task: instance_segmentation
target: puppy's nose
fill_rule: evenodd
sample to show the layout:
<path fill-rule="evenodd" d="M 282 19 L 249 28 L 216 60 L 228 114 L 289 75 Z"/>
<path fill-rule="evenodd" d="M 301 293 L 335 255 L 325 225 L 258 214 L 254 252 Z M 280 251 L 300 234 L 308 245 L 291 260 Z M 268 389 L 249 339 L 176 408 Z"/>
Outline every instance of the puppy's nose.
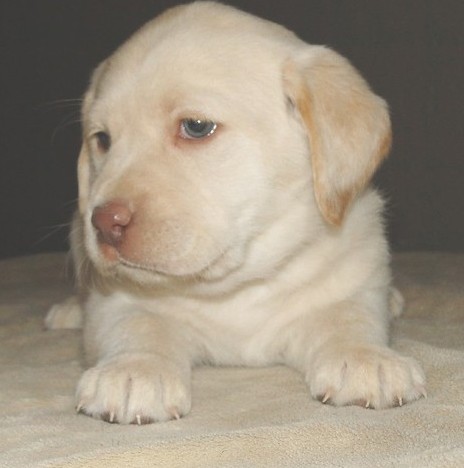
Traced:
<path fill-rule="evenodd" d="M 132 218 L 132 213 L 128 206 L 124 202 L 118 201 L 112 201 L 94 209 L 91 220 L 94 227 L 97 229 L 100 242 L 116 247 L 121 243 L 124 237 L 125 230 L 130 223 Z"/>

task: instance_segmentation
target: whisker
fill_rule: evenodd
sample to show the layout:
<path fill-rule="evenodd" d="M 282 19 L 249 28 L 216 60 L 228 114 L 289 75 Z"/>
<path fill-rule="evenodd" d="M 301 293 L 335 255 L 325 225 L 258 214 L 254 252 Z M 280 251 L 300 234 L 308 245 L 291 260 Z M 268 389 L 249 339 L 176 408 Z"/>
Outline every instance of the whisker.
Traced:
<path fill-rule="evenodd" d="M 80 124 L 81 123 L 81 119 L 80 114 L 74 113 L 65 117 L 58 125 L 54 130 L 52 134 L 51 139 L 52 145 L 54 142 L 57 134 L 64 129 L 76 124 Z"/>
<path fill-rule="evenodd" d="M 64 229 L 69 227 L 71 223 L 67 223 L 59 224 L 51 226 L 45 226 L 38 229 L 46 229 L 50 231 L 46 233 L 46 234 L 34 242 L 33 245 L 34 247 L 40 244 L 58 232 Z"/>
<path fill-rule="evenodd" d="M 49 111 L 57 109 L 68 108 L 80 108 L 82 104 L 83 100 L 82 98 L 71 98 L 69 99 L 62 99 L 43 103 L 38 105 L 36 109 L 42 110 Z"/>
<path fill-rule="evenodd" d="M 74 199 L 68 201 L 64 203 L 63 204 L 62 206 L 63 208 L 67 208 L 71 206 L 77 206 L 78 202 L 78 198 L 74 198 Z"/>

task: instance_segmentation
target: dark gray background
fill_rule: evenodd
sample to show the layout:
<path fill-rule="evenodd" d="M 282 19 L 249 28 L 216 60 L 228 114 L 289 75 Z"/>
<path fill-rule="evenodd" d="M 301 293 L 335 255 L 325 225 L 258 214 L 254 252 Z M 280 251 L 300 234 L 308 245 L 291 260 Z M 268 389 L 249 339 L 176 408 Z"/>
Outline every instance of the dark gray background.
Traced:
<path fill-rule="evenodd" d="M 388 231 L 393 248 L 397 250 L 441 250 L 456 251 L 464 249 L 464 124 L 463 111 L 464 63 L 464 0 L 230 0 L 230 4 L 286 25 L 308 42 L 329 45 L 350 59 L 372 85 L 390 104 L 394 131 L 394 143 L 391 155 L 374 180 L 388 199 Z M 80 140 L 77 107 L 60 101 L 80 97 L 86 87 L 90 71 L 132 32 L 162 10 L 177 3 L 171 0 L 1 0 L 1 53 L 0 224 L 0 257 L 66 248 L 66 225 L 72 212 L 76 196 L 75 166 Z"/>

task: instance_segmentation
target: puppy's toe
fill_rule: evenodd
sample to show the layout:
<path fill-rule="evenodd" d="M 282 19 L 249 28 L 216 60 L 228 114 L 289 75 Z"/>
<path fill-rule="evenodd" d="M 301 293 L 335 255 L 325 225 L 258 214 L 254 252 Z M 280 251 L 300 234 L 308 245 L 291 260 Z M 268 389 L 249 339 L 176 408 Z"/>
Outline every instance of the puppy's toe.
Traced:
<path fill-rule="evenodd" d="M 351 346 L 343 349 L 338 348 L 321 350 L 315 357 L 306 378 L 312 396 L 324 403 L 329 403 L 337 406 L 352 405 L 375 409 L 399 406 L 426 396 L 425 387 L 425 377 L 423 371 L 415 360 L 401 356 L 391 349 L 371 346 Z"/>

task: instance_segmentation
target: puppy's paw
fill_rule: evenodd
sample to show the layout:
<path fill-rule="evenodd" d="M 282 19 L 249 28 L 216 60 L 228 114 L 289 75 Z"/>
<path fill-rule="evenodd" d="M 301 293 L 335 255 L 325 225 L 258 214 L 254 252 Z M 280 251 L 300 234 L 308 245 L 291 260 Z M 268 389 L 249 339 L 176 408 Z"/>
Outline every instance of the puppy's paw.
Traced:
<path fill-rule="evenodd" d="M 83 374 L 77 388 L 77 411 L 85 414 L 111 423 L 132 424 L 145 424 L 177 419 L 189 413 L 191 405 L 190 382 L 190 371 L 180 368 L 167 359 L 153 354 L 133 354 L 118 355 L 108 360 L 103 361 Z"/>
<path fill-rule="evenodd" d="M 48 329 L 71 329 L 82 328 L 83 316 L 83 312 L 80 304 L 76 296 L 72 296 L 60 303 L 53 305 L 48 312 L 45 319 L 45 327 Z"/>
<path fill-rule="evenodd" d="M 419 364 L 414 359 L 403 357 L 387 347 L 344 345 L 327 346 L 320 349 L 314 358 L 306 379 L 312 396 L 324 403 L 330 403 L 337 406 L 348 405 L 355 405 L 378 409 L 396 406 L 401 406 L 406 403 L 426 396 L 425 385 L 425 376 Z"/>

